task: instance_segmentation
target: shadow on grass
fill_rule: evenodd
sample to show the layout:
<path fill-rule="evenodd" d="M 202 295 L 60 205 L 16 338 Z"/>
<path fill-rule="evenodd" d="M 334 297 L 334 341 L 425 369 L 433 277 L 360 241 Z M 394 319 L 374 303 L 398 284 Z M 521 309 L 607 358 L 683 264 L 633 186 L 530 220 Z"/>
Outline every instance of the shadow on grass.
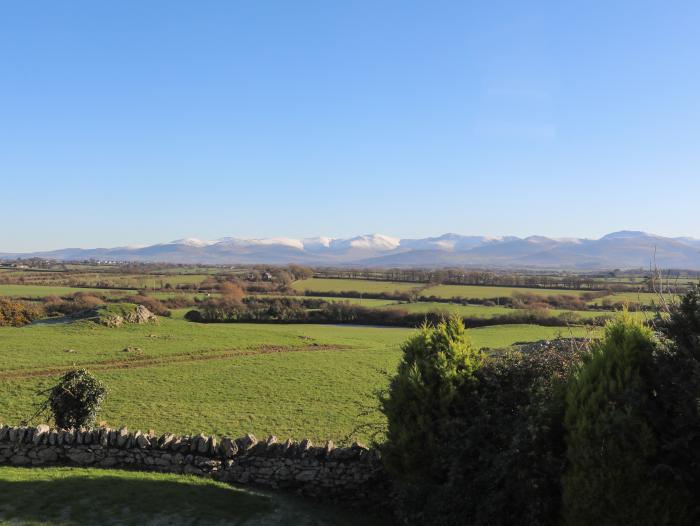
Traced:
<path fill-rule="evenodd" d="M 199 477 L 138 471 L 66 467 L 28 468 L 0 466 L 0 524 L 70 526 L 90 524 L 111 525 L 177 526 L 202 525 L 271 526 L 384 526 L 392 522 L 388 519 L 280 492 L 262 491 L 250 491 Z"/>
<path fill-rule="evenodd" d="M 3 468 L 0 472 L 0 522 L 8 521 L 21 524 L 58 524 L 67 525 L 100 524 L 169 525 L 242 524 L 254 517 L 266 514 L 273 508 L 269 498 L 210 481 L 191 477 L 137 472 L 56 468 L 37 469 Z"/>

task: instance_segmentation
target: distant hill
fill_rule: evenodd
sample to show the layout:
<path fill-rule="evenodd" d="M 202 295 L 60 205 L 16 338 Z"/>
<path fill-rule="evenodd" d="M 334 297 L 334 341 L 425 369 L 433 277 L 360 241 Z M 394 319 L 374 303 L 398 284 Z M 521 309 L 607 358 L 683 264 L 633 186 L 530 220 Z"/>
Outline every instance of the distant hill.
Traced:
<path fill-rule="evenodd" d="M 0 258 L 27 257 L 42 257 L 63 260 L 87 260 L 220 264 L 251 264 L 255 263 L 328 265 L 390 267 L 435 267 L 458 266 L 513 268 L 589 269 L 648 268 L 654 260 L 659 267 L 700 270 L 700 240 L 687 237 L 670 238 L 637 231 L 622 231 L 609 234 L 599 239 L 557 238 L 534 236 L 523 238 L 512 236 L 503 237 L 467 236 L 450 233 L 437 237 L 417 239 L 401 239 L 379 234 L 368 234 L 346 239 L 321 237 L 304 239 L 279 238 L 246 239 L 230 237 L 209 241 L 190 238 L 149 246 L 84 249 L 72 248 L 23 254 L 11 253 L 0 253 Z"/>

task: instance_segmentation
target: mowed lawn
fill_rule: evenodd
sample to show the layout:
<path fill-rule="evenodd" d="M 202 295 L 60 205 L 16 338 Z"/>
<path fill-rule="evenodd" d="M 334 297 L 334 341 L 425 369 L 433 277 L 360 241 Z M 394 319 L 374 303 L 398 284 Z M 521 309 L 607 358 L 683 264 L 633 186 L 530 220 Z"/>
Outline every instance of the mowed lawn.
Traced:
<path fill-rule="evenodd" d="M 356 510 L 351 512 L 283 494 L 254 491 L 192 476 L 103 469 L 75 468 L 34 468 L 0 467 L 0 520 L 1 524 L 32 525 L 77 525 L 81 524 L 156 525 L 184 526 L 189 525 L 281 526 L 289 524 L 304 526 L 325 526 L 331 524 L 342 526 L 370 526 L 382 524 L 379 520 Z"/>
<path fill-rule="evenodd" d="M 272 433 L 281 438 L 308 438 L 319 443 L 332 438 L 335 442 L 369 441 L 369 430 L 354 432 L 358 425 L 369 421 L 384 424 L 376 410 L 364 419 L 358 415 L 376 406 L 376 391 L 385 387 L 400 358 L 400 344 L 412 333 L 413 329 L 309 325 L 197 324 L 163 318 L 158 326 L 134 326 L 111 329 L 86 322 L 17 328 L 0 328 L 0 422 L 17 423 L 29 417 L 42 397 L 36 393 L 54 384 L 61 372 L 76 366 L 86 366 L 108 385 L 109 393 L 99 418 L 115 428 L 126 424 L 133 429 L 194 433 L 202 432 L 238 436 L 250 432 L 262 437 Z M 588 334 L 586 330 L 526 325 L 488 326 L 468 331 L 477 347 L 504 347 L 520 342 L 561 336 Z M 124 347 L 139 348 L 135 351 L 123 352 Z"/>
<path fill-rule="evenodd" d="M 338 293 L 346 291 L 355 291 L 363 293 L 391 293 L 398 292 L 400 293 L 409 292 L 419 287 L 420 284 L 402 282 L 342 279 L 312 278 L 309 279 L 296 281 L 291 285 L 294 289 L 301 292 L 310 291 L 322 293 L 327 292 Z"/>

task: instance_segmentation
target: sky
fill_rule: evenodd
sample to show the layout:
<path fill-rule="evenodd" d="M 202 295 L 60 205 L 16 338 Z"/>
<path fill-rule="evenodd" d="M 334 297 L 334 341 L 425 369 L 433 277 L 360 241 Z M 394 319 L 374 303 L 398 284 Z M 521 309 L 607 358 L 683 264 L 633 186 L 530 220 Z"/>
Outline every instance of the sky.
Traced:
<path fill-rule="evenodd" d="M 700 2 L 648 1 L 360 1 L 124 1 L 114 2 L 34 0 L 29 2 L 0 1 L 0 252 L 158 243 L 180 238 L 349 236 L 377 232 L 399 237 L 424 237 L 443 233 L 596 237 L 621 228 L 700 238 Z"/>

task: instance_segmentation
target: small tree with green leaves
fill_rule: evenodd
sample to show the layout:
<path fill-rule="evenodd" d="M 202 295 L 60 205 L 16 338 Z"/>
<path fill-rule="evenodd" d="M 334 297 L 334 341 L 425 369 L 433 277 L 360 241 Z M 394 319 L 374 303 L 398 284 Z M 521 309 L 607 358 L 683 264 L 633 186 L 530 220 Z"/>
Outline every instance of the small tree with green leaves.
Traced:
<path fill-rule="evenodd" d="M 103 384 L 89 372 L 83 368 L 67 372 L 54 387 L 48 390 L 48 398 L 44 407 L 50 409 L 56 424 L 60 428 L 68 428 L 93 425 L 98 412 L 107 392 Z"/>
<path fill-rule="evenodd" d="M 404 503 L 404 511 L 410 514 L 409 508 L 420 510 L 420 499 L 429 494 L 431 486 L 442 483 L 447 476 L 436 455 L 446 428 L 455 410 L 456 397 L 463 385 L 472 380 L 473 374 L 483 363 L 482 353 L 473 347 L 467 339 L 462 321 L 457 317 L 452 317 L 432 327 L 425 325 L 402 346 L 403 358 L 386 394 L 380 398 L 380 408 L 388 420 L 387 439 L 382 447 L 383 457 L 388 470 L 401 487 Z"/>
<path fill-rule="evenodd" d="M 700 286 L 696 284 L 690 287 L 688 291 L 681 299 L 679 303 L 671 308 L 666 319 L 661 318 L 657 321 L 663 334 L 675 342 L 677 348 L 684 353 L 696 360 L 700 360 Z"/>
<path fill-rule="evenodd" d="M 662 333 L 667 339 L 663 351 L 658 354 L 653 372 L 657 406 L 651 417 L 658 438 L 660 453 L 655 470 L 673 485 L 673 490 L 679 499 L 684 498 L 688 509 L 688 523 L 700 524 L 700 503 L 697 497 L 700 493 L 700 287 L 694 284 L 678 303 L 672 306 L 667 317 L 661 317 L 657 322 Z"/>
<path fill-rule="evenodd" d="M 655 413 L 656 397 L 652 373 L 658 344 L 651 330 L 626 314 L 607 325 L 604 339 L 593 345 L 592 352 L 571 380 L 566 398 L 565 422 L 568 466 L 563 479 L 563 520 L 569 526 L 597 524 L 621 525 L 626 524 L 647 525 L 678 524 L 676 514 L 683 514 L 682 504 L 675 501 L 674 495 L 654 473 L 659 451 L 657 435 L 650 417 Z"/>

